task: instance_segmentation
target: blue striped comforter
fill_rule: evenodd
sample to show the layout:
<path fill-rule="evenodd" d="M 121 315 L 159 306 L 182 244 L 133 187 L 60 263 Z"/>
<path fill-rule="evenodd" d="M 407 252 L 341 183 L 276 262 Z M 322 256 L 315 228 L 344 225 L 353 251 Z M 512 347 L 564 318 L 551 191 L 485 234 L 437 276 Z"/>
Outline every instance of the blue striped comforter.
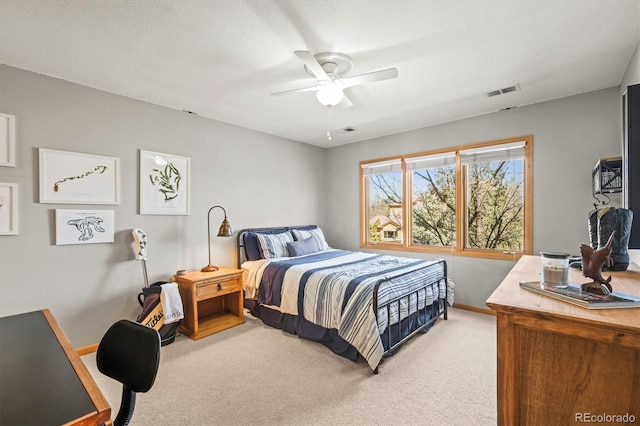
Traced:
<path fill-rule="evenodd" d="M 442 264 L 438 262 L 391 256 L 332 249 L 310 255 L 298 257 L 265 261 L 256 275 L 256 280 L 259 284 L 258 301 L 263 304 L 278 307 L 281 312 L 296 315 L 303 315 L 306 320 L 326 328 L 336 329 L 341 337 L 355 347 L 374 370 L 381 360 L 384 350 L 380 335 L 388 326 L 401 320 L 416 310 L 446 297 L 446 283 Z M 440 282 L 421 291 L 410 299 L 401 301 L 400 306 L 392 304 L 389 316 L 385 307 L 378 309 L 378 323 L 373 310 L 373 295 L 375 284 L 382 278 L 392 278 L 379 289 L 379 306 L 392 299 L 422 286 L 424 282 Z"/>

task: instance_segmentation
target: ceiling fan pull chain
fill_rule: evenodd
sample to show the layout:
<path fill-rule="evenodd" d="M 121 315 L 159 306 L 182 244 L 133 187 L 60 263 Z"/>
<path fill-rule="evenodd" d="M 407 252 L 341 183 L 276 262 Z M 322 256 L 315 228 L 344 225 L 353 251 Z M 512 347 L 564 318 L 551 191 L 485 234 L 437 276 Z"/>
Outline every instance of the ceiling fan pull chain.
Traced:
<path fill-rule="evenodd" d="M 327 116 L 327 134 L 326 132 L 327 138 L 328 140 L 332 140 L 332 137 L 330 132 L 331 126 L 331 105 L 327 106 L 328 111 Z"/>

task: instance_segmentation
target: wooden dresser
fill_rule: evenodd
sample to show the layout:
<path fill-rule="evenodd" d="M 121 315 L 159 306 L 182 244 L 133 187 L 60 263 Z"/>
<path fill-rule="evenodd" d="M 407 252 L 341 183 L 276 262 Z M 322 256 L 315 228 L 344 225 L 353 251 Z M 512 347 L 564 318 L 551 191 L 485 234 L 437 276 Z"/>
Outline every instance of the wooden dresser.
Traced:
<path fill-rule="evenodd" d="M 552 425 L 582 423 L 624 423 L 621 418 L 610 416 L 633 416 L 635 424 L 640 421 L 640 308 L 590 310 L 519 288 L 519 281 L 540 281 L 541 259 L 537 256 L 523 256 L 487 301 L 487 305 L 497 312 L 497 354 L 498 424 L 503 425 Z M 611 283 L 615 291 L 640 296 L 640 268 L 632 263 L 626 272 L 603 272 L 604 277 L 613 276 Z M 591 282 L 579 270 L 571 269 L 569 281 L 581 283 Z"/>

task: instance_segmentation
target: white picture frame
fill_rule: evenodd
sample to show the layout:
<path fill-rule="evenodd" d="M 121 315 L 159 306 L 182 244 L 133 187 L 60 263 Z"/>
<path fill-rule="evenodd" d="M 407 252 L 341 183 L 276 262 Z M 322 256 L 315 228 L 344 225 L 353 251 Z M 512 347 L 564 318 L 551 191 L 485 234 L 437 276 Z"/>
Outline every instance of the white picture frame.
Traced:
<path fill-rule="evenodd" d="M 18 235 L 18 224 L 19 220 L 18 213 L 19 200 L 17 183 L 0 183 L 0 235 Z"/>
<path fill-rule="evenodd" d="M 81 153 L 40 148 L 39 153 L 40 203 L 79 204 L 109 204 L 116 205 L 120 204 L 120 158 Z"/>
<path fill-rule="evenodd" d="M 55 209 L 56 236 L 56 245 L 86 244 L 107 243 L 114 243 L 114 210 L 89 210 Z"/>
<path fill-rule="evenodd" d="M 140 150 L 140 215 L 190 215 L 190 158 L 171 154 Z"/>
<path fill-rule="evenodd" d="M 9 167 L 15 167 L 16 160 L 15 159 L 15 146 L 16 142 L 15 129 L 15 116 L 10 114 L 0 113 L 0 166 Z"/>

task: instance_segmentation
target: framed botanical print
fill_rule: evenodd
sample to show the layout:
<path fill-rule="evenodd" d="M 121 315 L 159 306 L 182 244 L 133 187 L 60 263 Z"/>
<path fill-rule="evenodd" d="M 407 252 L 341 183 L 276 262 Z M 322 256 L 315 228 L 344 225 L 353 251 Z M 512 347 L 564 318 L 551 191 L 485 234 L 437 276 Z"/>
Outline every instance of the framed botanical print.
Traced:
<path fill-rule="evenodd" d="M 140 214 L 171 215 L 190 215 L 190 158 L 170 154 L 140 150 Z"/>
<path fill-rule="evenodd" d="M 18 235 L 18 183 L 0 183 L 0 235 Z"/>
<path fill-rule="evenodd" d="M 10 114 L 0 113 L 0 166 L 15 167 L 15 116 Z"/>
<path fill-rule="evenodd" d="M 39 148 L 40 190 L 40 203 L 81 204 L 120 204 L 120 158 Z"/>

